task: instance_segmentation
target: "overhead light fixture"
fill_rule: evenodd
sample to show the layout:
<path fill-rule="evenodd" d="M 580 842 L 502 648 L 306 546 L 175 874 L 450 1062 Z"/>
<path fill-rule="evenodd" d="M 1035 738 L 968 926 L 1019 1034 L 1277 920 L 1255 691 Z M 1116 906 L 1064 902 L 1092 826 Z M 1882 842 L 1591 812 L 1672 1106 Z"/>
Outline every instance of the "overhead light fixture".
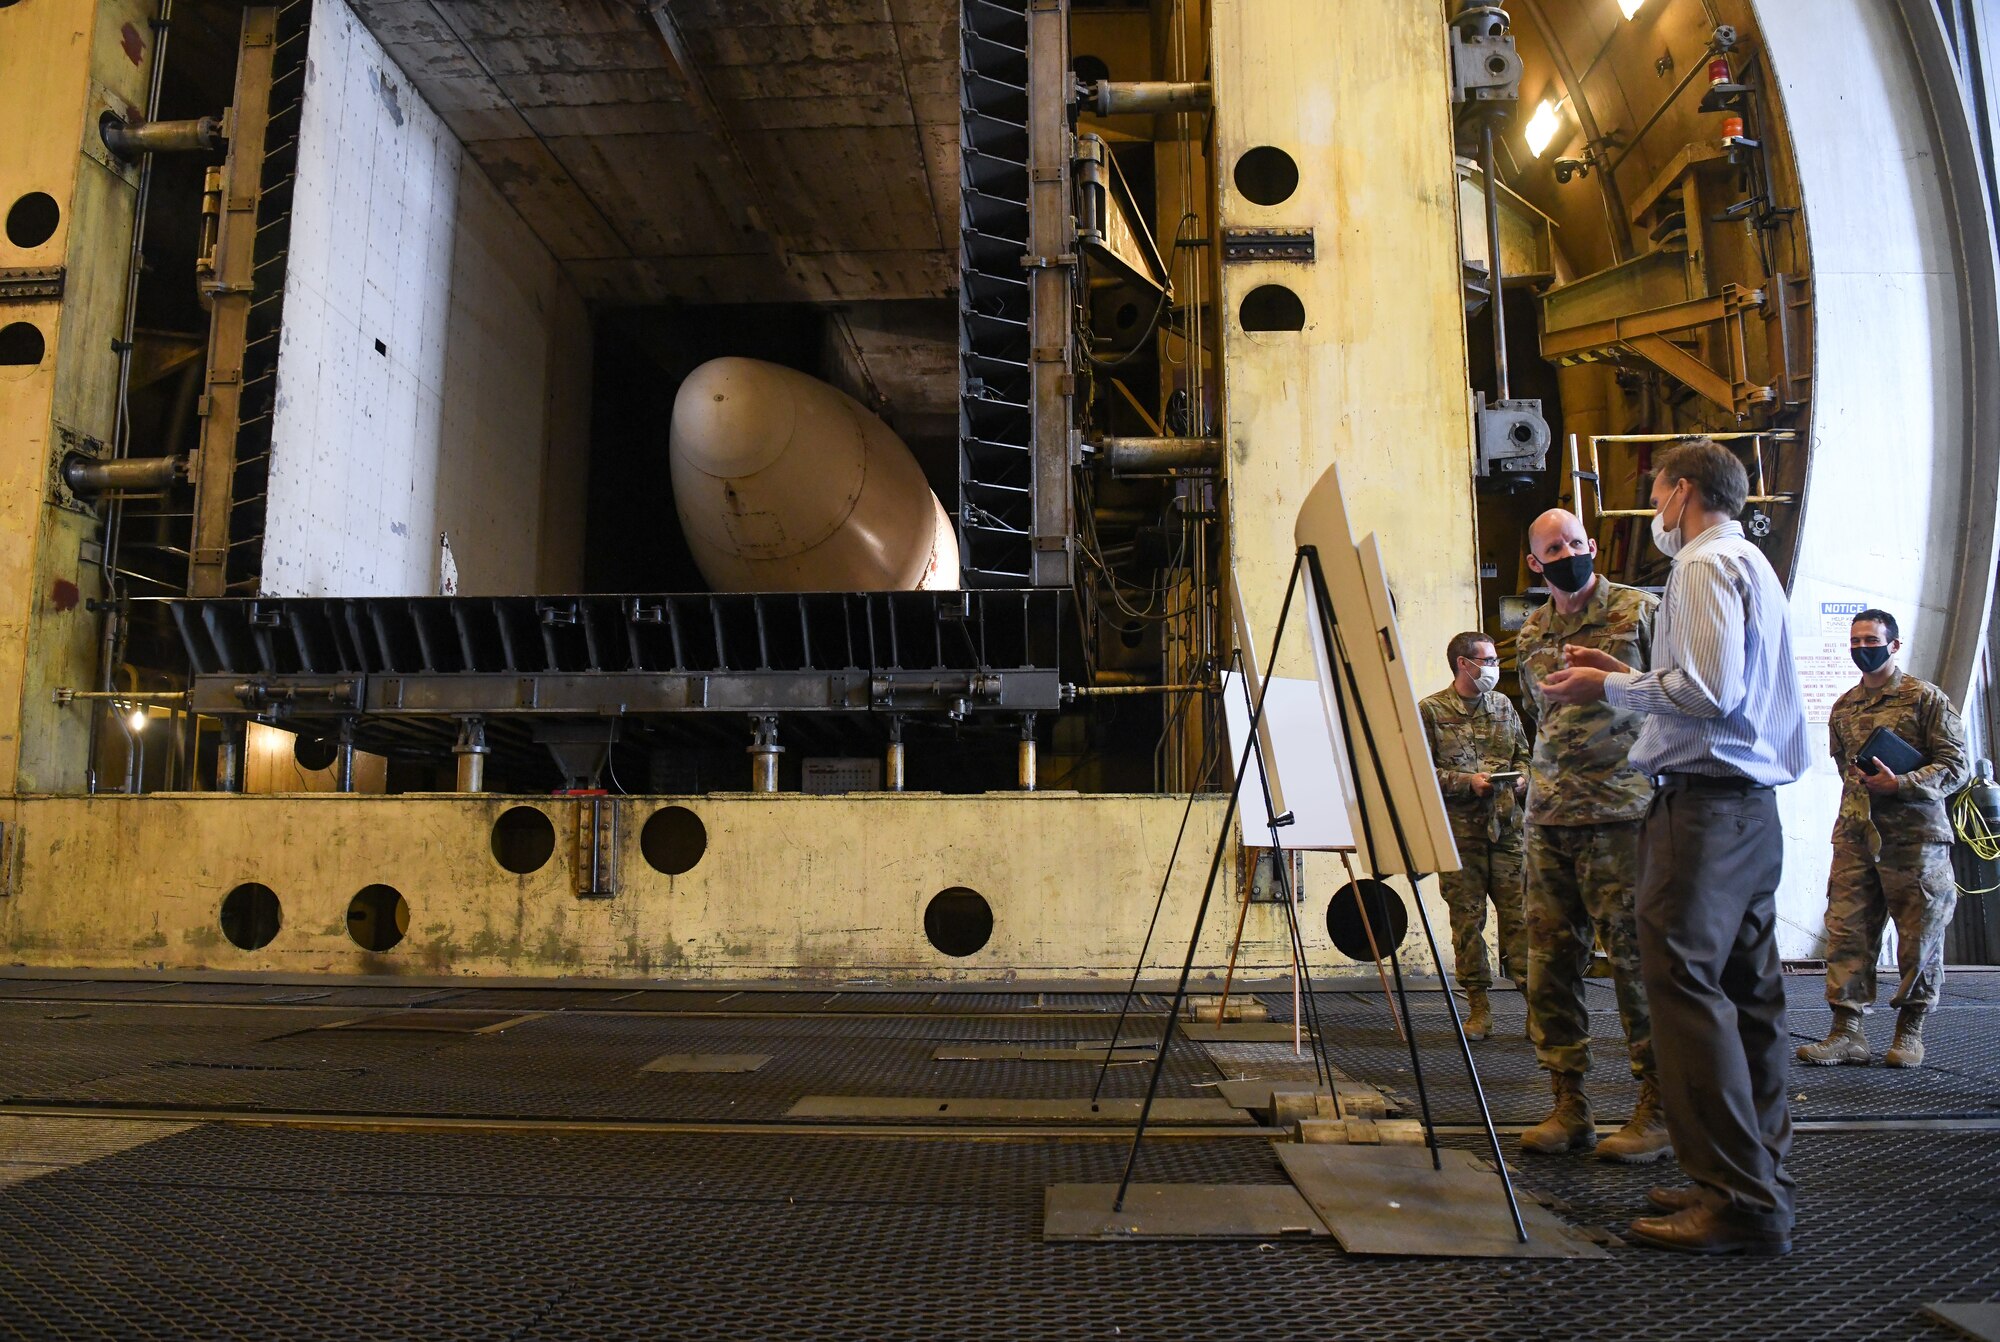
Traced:
<path fill-rule="evenodd" d="M 143 707 L 134 707 L 128 719 L 130 728 L 135 732 L 143 730 L 147 725 L 149 718 L 147 710 Z"/>
<path fill-rule="evenodd" d="M 1533 156 L 1540 157 L 1548 147 L 1560 126 L 1560 116 L 1556 105 L 1544 98 L 1524 128 L 1527 147 Z"/>
<path fill-rule="evenodd" d="M 1646 0 L 1618 0 L 1619 6 L 1625 19 L 1630 21 L 1643 6 Z"/>

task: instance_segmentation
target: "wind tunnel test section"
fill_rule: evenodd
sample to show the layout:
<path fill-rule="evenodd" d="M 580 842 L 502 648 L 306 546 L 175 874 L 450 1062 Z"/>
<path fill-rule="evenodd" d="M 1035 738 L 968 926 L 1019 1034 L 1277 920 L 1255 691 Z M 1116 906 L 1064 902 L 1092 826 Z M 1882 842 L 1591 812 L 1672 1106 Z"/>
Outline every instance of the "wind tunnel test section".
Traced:
<path fill-rule="evenodd" d="M 1222 548 L 1213 366 L 1201 328 L 1211 260 L 1193 246 L 1209 185 L 1190 151 L 1204 86 L 1116 83 L 1161 69 L 1144 13 L 1098 15 L 984 0 L 918 0 L 897 9 L 904 105 L 885 127 L 827 93 L 808 117 L 758 80 L 743 52 L 811 33 L 814 20 L 759 24 L 725 7 L 606 13 L 624 73 L 615 110 L 547 82 L 521 111 L 559 160 L 527 170 L 525 144 L 465 109 L 465 87 L 421 59 L 430 39 L 372 0 L 304 0 L 271 8 L 189 0 L 189 19 L 242 39 L 186 51 L 164 110 L 264 102 L 200 163 L 162 157 L 161 182 L 206 170 L 249 217 L 222 210 L 213 241 L 182 238 L 166 213 L 146 223 L 150 276 L 254 261 L 247 304 L 223 294 L 183 343 L 194 384 L 243 349 L 240 404 L 208 394 L 196 470 L 111 502 L 112 676 L 60 706 L 91 719 L 83 791 L 272 791 L 261 757 L 279 752 L 294 787 L 362 792 L 1189 791 L 1213 782 L 1215 632 Z M 472 52 L 531 28 L 558 59 L 579 34 L 525 5 L 502 26 L 448 34 Z M 140 327 L 194 327 L 182 297 L 147 279 Z M 875 57 L 864 43 L 821 60 L 821 75 L 867 82 Z M 172 463 L 180 440 L 140 430 L 131 454 Z M 164 719 L 164 745 L 140 751 L 132 715 Z"/>

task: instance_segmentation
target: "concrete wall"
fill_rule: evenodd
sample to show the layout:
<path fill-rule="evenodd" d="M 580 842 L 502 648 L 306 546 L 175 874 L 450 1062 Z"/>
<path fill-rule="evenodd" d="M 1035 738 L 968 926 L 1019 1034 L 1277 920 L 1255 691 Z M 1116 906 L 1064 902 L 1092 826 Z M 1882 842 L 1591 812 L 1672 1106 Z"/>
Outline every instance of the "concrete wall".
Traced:
<path fill-rule="evenodd" d="M 315 0 L 287 278 L 263 571 L 265 592 L 281 595 L 413 595 L 437 592 L 440 531 L 450 535 L 462 593 L 570 590 L 580 585 L 589 344 L 582 304 L 550 255 L 340 0 Z"/>
<path fill-rule="evenodd" d="M 1944 648 L 1957 622 L 1981 616 L 1985 595 L 1966 591 L 1960 575 L 1970 548 L 1990 547 L 1995 503 L 1992 490 L 1973 487 L 1977 458 L 1995 449 L 1978 441 L 1967 390 L 1975 375 L 1974 308 L 1951 198 L 1948 158 L 1911 34 L 1895 6 L 1879 0 L 1769 0 L 1756 6 L 1794 142 L 1806 213 L 1816 307 L 1811 467 L 1793 595 L 1794 636 L 1808 680 L 1809 717 L 1823 724 L 1832 695 L 1858 678 L 1846 656 L 1847 611 L 1877 605 L 1899 615 L 1911 670 L 1963 696 L 1943 667 Z M 1830 758 L 1822 758 L 1809 777 L 1780 793 L 1788 840 L 1785 883 L 1780 896 L 1782 954 L 1816 955 L 1840 780 Z"/>

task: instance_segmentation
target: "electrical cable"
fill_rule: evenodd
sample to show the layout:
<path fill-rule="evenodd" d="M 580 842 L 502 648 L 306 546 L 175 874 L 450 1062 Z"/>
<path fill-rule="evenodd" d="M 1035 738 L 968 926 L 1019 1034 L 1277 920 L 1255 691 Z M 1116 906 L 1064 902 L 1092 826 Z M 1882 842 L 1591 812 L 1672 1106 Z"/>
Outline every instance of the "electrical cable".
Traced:
<path fill-rule="evenodd" d="M 1987 862 L 2000 861 L 2000 837 L 1989 826 L 1973 800 L 1973 785 L 1968 785 L 1948 801 L 1948 812 L 1953 832 L 1977 860 Z M 1982 895 L 2000 891 L 2000 881 L 1982 889 L 1969 889 L 1955 882 L 1960 893 L 1968 895 Z"/>

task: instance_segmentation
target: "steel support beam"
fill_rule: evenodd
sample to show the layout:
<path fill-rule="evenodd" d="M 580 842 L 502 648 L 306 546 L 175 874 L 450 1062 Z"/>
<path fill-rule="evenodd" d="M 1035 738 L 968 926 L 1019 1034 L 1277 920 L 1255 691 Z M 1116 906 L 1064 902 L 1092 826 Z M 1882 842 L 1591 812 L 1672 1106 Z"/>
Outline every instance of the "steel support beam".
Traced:
<path fill-rule="evenodd" d="M 195 497 L 188 590 L 193 596 L 220 596 L 226 591 L 245 347 L 255 280 L 255 254 L 278 14 L 274 7 L 256 7 L 244 11 L 234 96 L 229 125 L 230 152 L 221 172 L 222 198 L 213 275 L 204 288 L 212 303 L 209 354 L 204 392 L 199 405 L 203 425 L 194 477 Z"/>

